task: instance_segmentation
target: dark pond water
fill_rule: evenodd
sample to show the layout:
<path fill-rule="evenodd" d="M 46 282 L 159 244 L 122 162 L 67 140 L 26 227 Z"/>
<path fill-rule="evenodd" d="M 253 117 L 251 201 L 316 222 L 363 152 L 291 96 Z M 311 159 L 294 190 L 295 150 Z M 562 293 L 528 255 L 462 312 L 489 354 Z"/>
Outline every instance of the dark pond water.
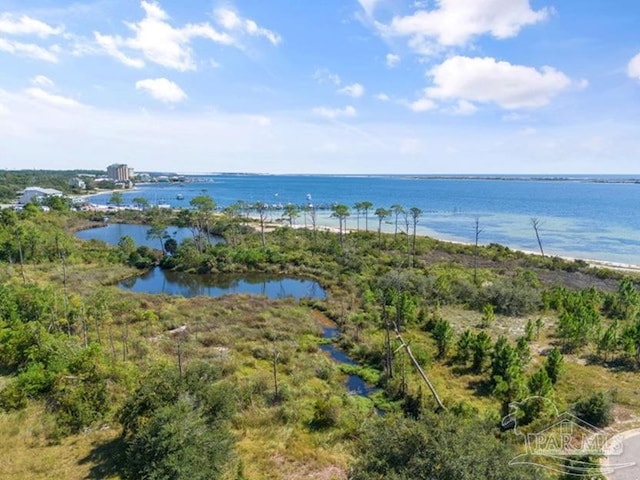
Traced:
<path fill-rule="evenodd" d="M 280 278 L 264 274 L 244 274 L 243 276 L 218 274 L 212 275 L 167 271 L 159 268 L 155 268 L 144 274 L 124 280 L 119 283 L 120 287 L 134 292 L 143 293 L 179 295 L 187 297 L 202 296 L 220 296 L 228 294 L 241 294 L 262 295 L 272 299 L 291 297 L 298 299 L 307 298 L 324 299 L 326 294 L 323 288 L 316 282 L 312 280 L 288 278 Z"/>
<path fill-rule="evenodd" d="M 100 240 L 111 245 L 117 245 L 121 238 L 125 236 L 129 236 L 133 239 L 137 246 L 146 246 L 156 249 L 161 249 L 160 240 L 156 238 L 148 238 L 147 233 L 150 227 L 149 225 L 127 224 L 114 223 L 112 224 L 107 224 L 103 227 L 87 229 L 76 233 L 76 237 L 85 240 Z M 166 230 L 166 235 L 162 242 L 169 238 L 173 238 L 179 243 L 186 238 L 191 238 L 192 234 L 191 230 L 187 228 L 181 228 L 173 226 L 169 226 Z M 225 241 L 221 237 L 211 236 L 211 243 L 219 243 Z"/>
<path fill-rule="evenodd" d="M 358 395 L 368 397 L 371 393 L 375 392 L 378 388 L 369 386 L 359 375 L 347 375 L 346 386 L 349 391 Z M 324 344 L 320 346 L 321 350 L 327 352 L 332 359 L 339 363 L 350 365 L 357 365 L 357 362 L 353 361 L 346 353 L 338 348 L 333 344 Z M 339 332 L 336 327 L 329 327 L 323 326 L 323 337 L 325 338 L 332 339 L 338 336 Z"/>

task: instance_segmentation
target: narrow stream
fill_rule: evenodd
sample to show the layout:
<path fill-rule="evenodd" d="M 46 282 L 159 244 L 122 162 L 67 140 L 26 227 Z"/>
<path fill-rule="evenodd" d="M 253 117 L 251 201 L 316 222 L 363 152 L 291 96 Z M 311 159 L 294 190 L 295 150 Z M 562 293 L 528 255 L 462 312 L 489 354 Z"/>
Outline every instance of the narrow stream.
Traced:
<path fill-rule="evenodd" d="M 363 378 L 358 375 L 348 374 L 346 382 L 346 386 L 349 392 L 366 397 L 378 390 L 378 388 L 368 385 Z M 357 363 L 348 356 L 345 352 L 341 350 L 333 343 L 320 345 L 321 350 L 328 353 L 331 359 L 340 364 L 353 365 L 357 365 Z M 328 339 L 335 339 L 339 334 L 338 327 L 323 326 L 323 338 Z"/>

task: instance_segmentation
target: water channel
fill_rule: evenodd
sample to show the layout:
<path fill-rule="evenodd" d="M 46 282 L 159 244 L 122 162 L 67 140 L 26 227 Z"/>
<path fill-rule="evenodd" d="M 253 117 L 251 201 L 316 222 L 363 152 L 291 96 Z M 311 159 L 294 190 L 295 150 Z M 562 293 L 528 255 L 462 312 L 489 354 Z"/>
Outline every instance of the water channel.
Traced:
<path fill-rule="evenodd" d="M 256 273 L 239 275 L 219 274 L 193 274 L 163 270 L 157 267 L 140 275 L 123 280 L 119 284 L 120 288 L 140 293 L 179 295 L 184 297 L 205 296 L 215 297 L 232 294 L 262 295 L 272 299 L 291 297 L 297 300 L 305 298 L 324 299 L 326 294 L 322 286 L 313 280 L 284 277 Z M 138 246 L 145 245 L 156 249 L 158 240 L 148 240 L 146 233 L 149 227 L 144 225 L 126 224 L 110 224 L 104 227 L 79 231 L 76 236 L 84 240 L 97 239 L 116 246 L 123 236 L 130 236 Z M 370 386 L 359 375 L 347 374 L 346 386 L 349 392 L 362 396 L 367 397 L 377 389 Z M 340 364 L 357 365 L 347 354 L 332 342 L 320 345 L 321 350 L 327 353 L 330 358 Z M 173 227 L 169 227 L 166 232 L 177 241 L 190 237 L 191 233 L 188 229 Z M 333 340 L 339 335 L 338 327 L 322 325 L 323 338 Z"/>

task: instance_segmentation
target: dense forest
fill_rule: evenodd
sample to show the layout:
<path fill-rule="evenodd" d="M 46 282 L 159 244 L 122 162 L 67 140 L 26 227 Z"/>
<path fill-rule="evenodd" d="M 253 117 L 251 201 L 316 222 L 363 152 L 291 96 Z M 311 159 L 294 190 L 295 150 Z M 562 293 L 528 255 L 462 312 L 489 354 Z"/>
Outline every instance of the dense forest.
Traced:
<path fill-rule="evenodd" d="M 141 246 L 124 236 L 116 246 L 76 239 L 73 232 L 102 225 L 102 215 L 71 211 L 65 202 L 45 213 L 34 204 L 20 211 L 0 210 L 0 434 L 4 440 L 0 454 L 13 460 L 0 466 L 2 478 L 243 479 L 523 479 L 571 478 L 577 472 L 598 476 L 596 457 L 566 455 L 560 465 L 512 465 L 509 461 L 526 451 L 519 434 L 543 431 L 563 410 L 594 427 L 604 428 L 615 420 L 633 426 L 639 412 L 640 300 L 637 278 L 611 270 L 591 268 L 586 262 L 523 254 L 499 245 L 457 245 L 414 235 L 423 212 L 396 205 L 407 226 L 389 234 L 368 226 L 347 232 L 343 222 L 352 212 L 348 205 L 335 205 L 333 213 L 340 221 L 340 231 L 295 228 L 296 208 L 283 209 L 279 226 L 268 225 L 261 205 L 234 205 L 220 212 L 210 196 L 193 198 L 188 208 L 173 210 L 154 208 L 114 212 L 109 221 L 148 225 L 148 237 L 157 240 L 157 249 Z M 185 297 L 136 293 L 118 288 L 119 281 L 156 267 L 199 275 L 258 272 L 317 280 L 327 293 L 326 299 L 270 299 L 263 296 L 238 295 Z M 358 374 L 377 388 L 367 397 L 350 394 L 343 383 L 347 374 Z M 357 362 L 353 365 L 336 364 L 319 348 L 328 341 L 334 343 Z M 167 234 L 170 226 L 190 228 L 192 236 L 178 243 Z M 323 326 L 336 326 L 340 333 L 335 339 L 322 338 Z M 393 218 L 391 209 L 378 208 L 376 216 Z M 211 242 L 211 234 L 221 235 L 225 242 Z M 353 206 L 360 213 L 370 202 Z"/>

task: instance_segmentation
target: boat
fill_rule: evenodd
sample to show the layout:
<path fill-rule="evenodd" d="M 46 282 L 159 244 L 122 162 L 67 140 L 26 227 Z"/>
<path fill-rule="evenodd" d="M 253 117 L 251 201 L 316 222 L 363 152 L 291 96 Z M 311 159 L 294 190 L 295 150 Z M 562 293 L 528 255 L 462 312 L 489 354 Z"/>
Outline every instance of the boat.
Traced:
<path fill-rule="evenodd" d="M 176 195 L 176 199 L 178 200 L 182 200 L 184 199 L 184 195 L 180 193 Z"/>

